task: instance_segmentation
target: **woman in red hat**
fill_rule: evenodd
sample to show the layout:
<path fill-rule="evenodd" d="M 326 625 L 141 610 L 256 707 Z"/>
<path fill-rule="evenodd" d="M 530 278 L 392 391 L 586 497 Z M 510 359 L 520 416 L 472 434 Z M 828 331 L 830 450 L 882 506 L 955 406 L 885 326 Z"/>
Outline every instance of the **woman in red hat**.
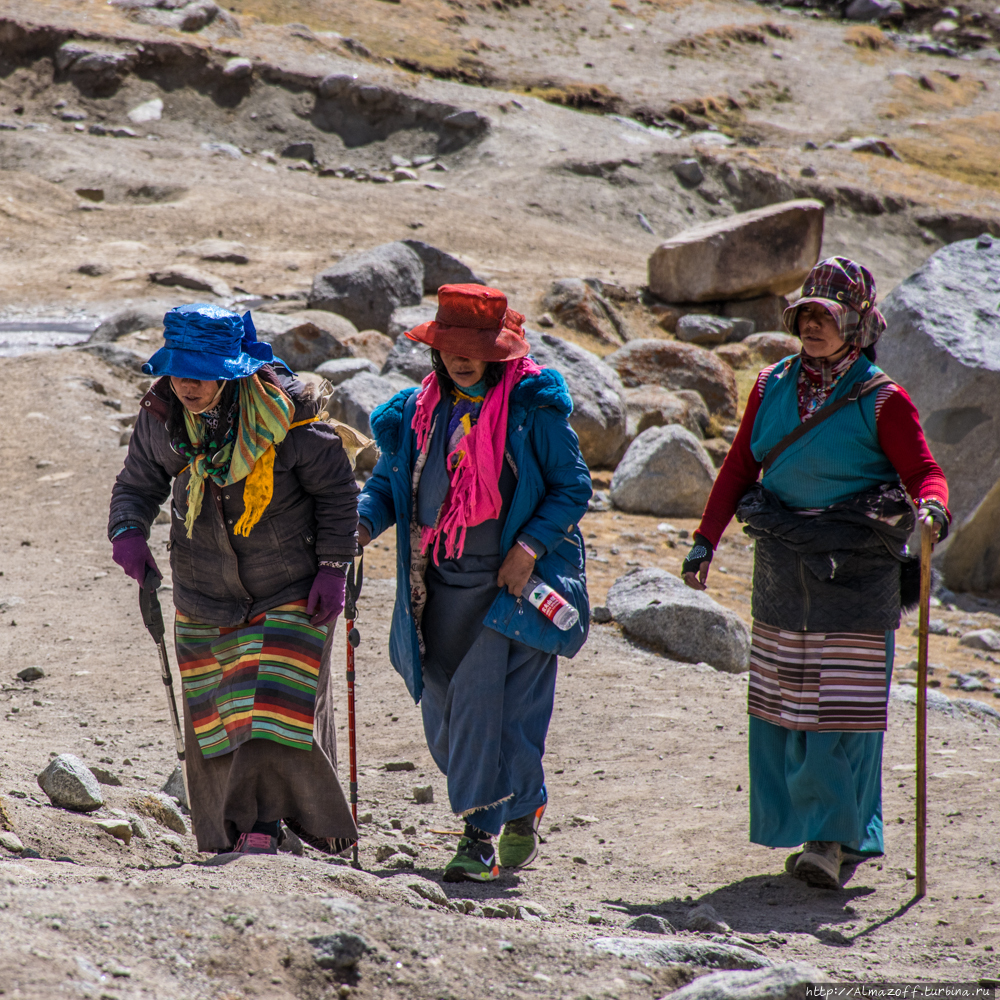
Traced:
<path fill-rule="evenodd" d="M 418 389 L 405 389 L 372 413 L 371 424 L 382 455 L 359 500 L 359 544 L 364 545 L 395 524 L 397 541 L 397 593 L 390 637 L 390 659 L 421 707 L 428 748 L 447 780 L 451 807 L 467 821 L 457 852 L 444 871 L 445 881 L 492 881 L 503 867 L 527 866 L 537 853 L 539 824 L 547 802 L 542 759 L 553 703 L 558 654 L 573 656 L 586 640 L 589 616 L 584 569 L 584 545 L 578 525 L 592 493 L 589 473 L 568 418 L 573 406 L 561 374 L 537 366 L 529 357 L 520 314 L 509 309 L 503 292 L 479 285 L 447 285 L 439 288 L 437 318 L 408 332 L 408 338 L 430 345 L 434 370 Z M 579 616 L 569 628 L 560 628 L 527 600 L 529 578 L 533 600 L 542 580 Z"/>

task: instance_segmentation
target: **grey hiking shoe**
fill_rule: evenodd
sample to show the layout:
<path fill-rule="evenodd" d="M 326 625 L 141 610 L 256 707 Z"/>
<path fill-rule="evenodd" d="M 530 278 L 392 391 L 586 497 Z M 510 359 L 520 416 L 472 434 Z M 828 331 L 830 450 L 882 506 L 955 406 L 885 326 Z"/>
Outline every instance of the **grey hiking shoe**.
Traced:
<path fill-rule="evenodd" d="M 837 842 L 814 842 L 806 842 L 801 854 L 798 858 L 791 873 L 795 877 L 814 887 L 837 889 L 841 888 L 840 879 L 840 869 L 843 859 L 841 845 Z"/>

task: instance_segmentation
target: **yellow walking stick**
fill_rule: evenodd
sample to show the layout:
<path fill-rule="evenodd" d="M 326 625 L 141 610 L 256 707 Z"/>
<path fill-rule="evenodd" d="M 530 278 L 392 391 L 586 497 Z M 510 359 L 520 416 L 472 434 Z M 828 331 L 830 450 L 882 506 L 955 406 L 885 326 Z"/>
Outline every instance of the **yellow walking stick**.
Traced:
<path fill-rule="evenodd" d="M 919 899 L 926 895 L 926 835 L 927 813 L 927 777 L 926 754 L 928 646 L 928 635 L 931 581 L 931 560 L 936 534 L 935 526 L 920 522 L 921 548 L 918 644 L 918 665 L 916 727 L 916 879 L 915 899 Z"/>

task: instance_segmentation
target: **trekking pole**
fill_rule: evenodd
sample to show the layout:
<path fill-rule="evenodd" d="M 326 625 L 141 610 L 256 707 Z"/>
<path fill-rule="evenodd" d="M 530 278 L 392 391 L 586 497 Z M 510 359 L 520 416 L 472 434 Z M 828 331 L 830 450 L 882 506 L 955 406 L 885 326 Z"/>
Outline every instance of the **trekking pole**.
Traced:
<path fill-rule="evenodd" d="M 353 560 L 348 572 L 345 593 L 345 608 L 344 612 L 347 632 L 346 656 L 346 671 L 348 707 L 350 785 L 349 785 L 352 816 L 357 827 L 358 786 L 355 699 L 355 648 L 359 645 L 360 636 L 355 626 L 357 615 L 357 602 L 363 583 L 363 552 L 357 567 L 356 578 Z M 360 869 L 358 841 L 354 841 L 352 866 Z"/>
<path fill-rule="evenodd" d="M 926 895 L 927 764 L 926 756 L 928 646 L 928 635 L 931 580 L 931 557 L 934 545 L 934 528 L 921 522 L 921 558 L 918 637 L 918 666 L 916 724 L 916 878 L 915 899 L 919 899 Z"/>
<path fill-rule="evenodd" d="M 187 784 L 185 761 L 185 745 L 176 703 L 170 666 L 165 641 L 165 626 L 157 592 L 161 580 L 154 570 L 150 568 L 140 589 L 139 596 L 140 609 L 144 624 L 158 648 L 162 678 L 168 703 L 168 709 L 172 723 L 177 757 L 180 764 L 181 773 L 187 804 L 190 811 L 190 797 Z"/>

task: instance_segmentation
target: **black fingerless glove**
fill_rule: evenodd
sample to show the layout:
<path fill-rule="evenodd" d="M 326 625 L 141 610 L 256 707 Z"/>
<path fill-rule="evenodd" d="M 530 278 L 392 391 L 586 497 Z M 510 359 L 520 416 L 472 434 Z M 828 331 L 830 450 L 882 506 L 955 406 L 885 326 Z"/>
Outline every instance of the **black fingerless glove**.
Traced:
<path fill-rule="evenodd" d="M 694 537 L 694 544 L 684 561 L 682 565 L 682 575 L 689 572 L 698 573 L 702 562 L 711 562 L 714 554 L 714 547 L 702 534 L 695 532 Z"/>
<path fill-rule="evenodd" d="M 930 513 L 939 529 L 938 540 L 939 543 L 944 540 L 947 536 L 950 524 L 950 519 L 947 510 L 939 501 L 932 499 L 928 499 L 918 501 L 918 509 L 925 509 Z"/>

